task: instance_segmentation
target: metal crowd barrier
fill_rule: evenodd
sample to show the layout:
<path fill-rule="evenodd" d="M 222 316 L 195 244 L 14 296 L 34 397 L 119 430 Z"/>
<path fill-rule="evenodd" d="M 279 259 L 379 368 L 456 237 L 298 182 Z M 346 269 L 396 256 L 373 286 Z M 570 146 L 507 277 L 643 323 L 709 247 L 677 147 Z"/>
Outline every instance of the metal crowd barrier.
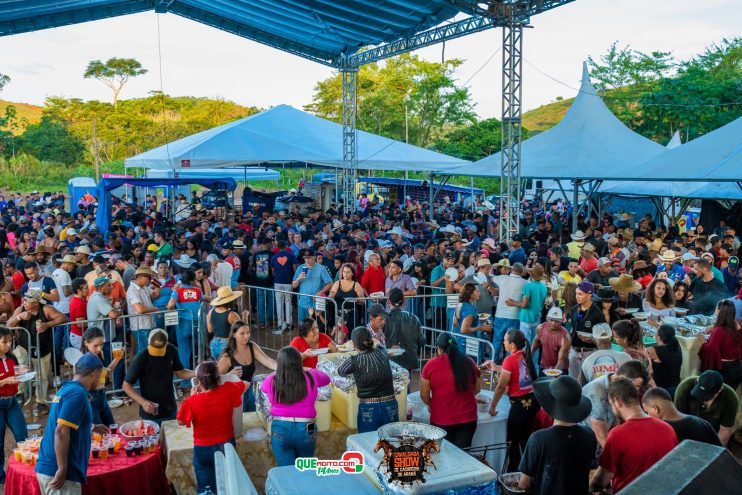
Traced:
<path fill-rule="evenodd" d="M 432 305 L 434 299 L 445 297 L 432 294 L 419 294 L 412 296 L 405 296 L 405 305 L 403 309 L 416 316 L 420 322 L 421 326 L 426 326 L 443 330 L 448 328 L 445 307 L 440 308 Z M 351 323 L 355 326 L 364 325 L 368 322 L 368 311 L 371 305 L 375 303 L 383 304 L 389 308 L 388 297 L 379 297 L 349 298 L 344 300 L 340 310 L 340 315 L 343 325 L 348 327 L 348 333 L 352 332 Z M 455 299 L 458 301 L 458 294 Z"/>
<path fill-rule="evenodd" d="M 459 343 L 459 347 L 462 347 L 466 354 L 475 361 L 478 366 L 481 366 L 486 359 L 491 359 L 494 354 L 494 345 L 488 340 L 461 334 L 455 334 L 449 331 Z M 425 342 L 419 359 L 421 371 L 426 362 L 437 355 L 437 347 L 435 343 L 439 334 L 447 331 L 428 327 L 421 327 L 425 337 Z M 482 370 L 482 385 L 492 391 L 497 381 L 495 372 L 487 370 Z"/>
<path fill-rule="evenodd" d="M 34 349 L 33 343 L 29 331 L 22 327 L 6 327 L 13 332 L 22 332 L 26 334 L 27 349 L 19 344 L 21 342 L 17 342 L 18 345 L 14 345 L 11 350 L 18 361 L 18 366 L 26 366 L 30 371 L 32 368 L 32 357 Z M 22 406 L 24 406 L 30 403 L 33 391 L 31 386 L 31 382 L 19 384 L 19 390 L 22 390 L 25 400 Z M 25 352 L 25 356 L 19 356 L 17 352 L 18 347 Z"/>
<path fill-rule="evenodd" d="M 280 334 L 272 333 L 279 328 L 279 324 L 290 322 L 292 326 L 296 327 L 300 324 L 299 315 L 299 306 L 300 298 L 309 298 L 314 309 L 314 316 L 321 330 L 335 339 L 337 323 L 341 321 L 338 316 L 338 309 L 336 301 L 326 296 L 301 294 L 295 291 L 282 290 L 271 287 L 262 287 L 247 285 L 241 285 L 237 288 L 244 293 L 241 301 L 249 314 L 249 322 L 254 324 L 250 339 L 255 342 L 265 350 L 277 352 L 283 347 L 289 344 L 291 339 L 297 335 L 290 332 L 288 328 Z M 278 310 L 279 303 L 282 307 L 282 312 Z M 278 320 L 281 315 L 283 321 Z"/>

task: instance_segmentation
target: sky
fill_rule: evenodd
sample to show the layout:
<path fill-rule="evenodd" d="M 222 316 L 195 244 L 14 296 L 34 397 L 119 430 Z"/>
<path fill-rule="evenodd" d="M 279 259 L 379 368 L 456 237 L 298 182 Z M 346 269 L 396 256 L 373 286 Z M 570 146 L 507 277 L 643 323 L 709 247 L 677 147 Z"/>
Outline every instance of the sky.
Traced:
<path fill-rule="evenodd" d="M 150 72 L 132 80 L 125 86 L 121 98 L 143 97 L 155 89 L 177 96 L 219 97 L 245 105 L 266 108 L 280 104 L 289 104 L 298 108 L 310 103 L 316 83 L 333 75 L 332 69 L 298 57 L 171 14 L 159 15 L 159 38 L 157 14 L 151 12 L 0 38 L 0 72 L 12 78 L 0 96 L 4 100 L 42 105 L 48 95 L 110 101 L 112 93 L 101 82 L 81 77 L 89 60 L 114 57 L 137 58 Z M 554 10 L 534 17 L 524 35 L 523 109 L 528 110 L 552 102 L 558 97 L 573 97 L 579 84 L 582 61 L 591 56 L 596 59 L 615 41 L 641 51 L 671 51 L 677 59 L 687 59 L 722 38 L 742 35 L 742 9 L 738 0 L 578 0 Z M 447 42 L 444 57 L 465 59 L 454 75 L 460 84 L 467 82 L 480 118 L 500 117 L 502 29 L 494 29 Z M 414 52 L 427 60 L 440 61 L 442 54 L 441 44 Z"/>

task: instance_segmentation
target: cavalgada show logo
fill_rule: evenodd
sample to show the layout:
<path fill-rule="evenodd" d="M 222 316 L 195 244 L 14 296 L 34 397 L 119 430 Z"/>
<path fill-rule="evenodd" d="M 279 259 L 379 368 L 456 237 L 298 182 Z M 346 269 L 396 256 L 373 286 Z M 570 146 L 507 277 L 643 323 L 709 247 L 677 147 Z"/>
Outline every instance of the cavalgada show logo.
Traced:
<path fill-rule="evenodd" d="M 363 472 L 364 464 L 364 458 L 361 452 L 354 451 L 344 452 L 340 460 L 322 460 L 315 457 L 309 457 L 297 458 L 295 461 L 295 468 L 300 471 L 309 471 L 314 470 L 318 476 L 329 476 L 338 475 L 342 472 L 350 474 L 359 474 Z"/>

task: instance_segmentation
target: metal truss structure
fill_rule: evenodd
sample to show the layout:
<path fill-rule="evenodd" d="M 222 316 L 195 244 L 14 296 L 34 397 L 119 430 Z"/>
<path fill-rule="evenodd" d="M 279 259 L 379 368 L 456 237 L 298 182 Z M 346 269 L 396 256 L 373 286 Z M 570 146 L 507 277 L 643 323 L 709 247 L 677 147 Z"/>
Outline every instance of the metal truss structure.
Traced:
<path fill-rule="evenodd" d="M 348 67 L 341 70 L 342 88 L 343 162 L 343 169 L 339 175 L 338 181 L 342 186 L 343 195 L 342 204 L 345 212 L 355 211 L 355 187 L 357 176 L 358 157 L 356 117 L 357 107 L 357 80 L 358 68 Z"/>

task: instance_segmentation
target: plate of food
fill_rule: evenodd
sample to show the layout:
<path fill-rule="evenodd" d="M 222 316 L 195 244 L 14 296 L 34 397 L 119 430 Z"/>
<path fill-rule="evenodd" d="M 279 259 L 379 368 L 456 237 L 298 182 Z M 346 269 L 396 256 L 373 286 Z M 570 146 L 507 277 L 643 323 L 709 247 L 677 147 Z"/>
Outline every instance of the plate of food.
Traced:
<path fill-rule="evenodd" d="M 373 299 L 381 299 L 385 298 L 385 296 L 384 292 L 380 291 L 369 294 L 371 295 L 368 296 Z"/>
<path fill-rule="evenodd" d="M 625 308 L 625 312 L 628 314 L 634 314 L 639 312 L 639 308 Z"/>
<path fill-rule="evenodd" d="M 685 308 L 680 308 L 676 307 L 675 310 L 675 315 L 679 317 L 684 316 L 689 313 L 689 309 Z"/>
<path fill-rule="evenodd" d="M 487 320 L 491 318 L 491 314 L 487 313 L 479 313 L 478 315 L 480 320 Z"/>
<path fill-rule="evenodd" d="M 32 380 L 36 377 L 36 372 L 29 372 L 19 375 L 16 376 L 16 377 L 19 383 L 27 382 Z"/>
<path fill-rule="evenodd" d="M 504 489 L 504 493 L 526 493 L 526 491 L 519 488 L 519 484 L 522 473 L 518 472 L 502 473 L 497 479 Z"/>
<path fill-rule="evenodd" d="M 122 424 L 119 428 L 119 433 L 126 442 L 140 440 L 144 437 L 147 436 L 159 435 L 160 428 L 155 422 L 148 420 L 136 420 Z"/>
<path fill-rule="evenodd" d="M 579 331 L 578 330 L 577 335 L 584 338 L 589 339 L 592 341 L 593 337 L 592 333 Z"/>
<path fill-rule="evenodd" d="M 405 353 L 405 349 L 399 348 L 400 347 L 396 347 L 392 348 L 388 348 L 387 351 L 387 355 L 390 357 L 397 357 Z"/>
<path fill-rule="evenodd" d="M 545 368 L 547 369 L 543 369 L 543 374 L 550 378 L 556 378 L 562 375 L 563 374 L 562 370 L 554 368 Z"/>
<path fill-rule="evenodd" d="M 316 349 L 309 349 L 309 354 L 314 356 L 318 356 L 329 352 L 329 348 L 318 348 Z"/>
<path fill-rule="evenodd" d="M 122 399 L 111 399 L 107 401 L 109 406 L 112 409 L 120 407 L 125 403 Z"/>
<path fill-rule="evenodd" d="M 34 431 L 34 430 L 38 430 L 42 428 L 42 424 L 32 423 L 27 425 L 27 430 Z"/>
<path fill-rule="evenodd" d="M 355 350 L 355 348 L 352 342 L 353 341 L 349 341 L 337 347 L 338 351 L 341 352 L 351 352 Z"/>
<path fill-rule="evenodd" d="M 633 317 L 637 319 L 638 320 L 645 320 L 649 318 L 650 317 L 650 313 L 644 312 L 637 312 L 633 314 Z"/>
<path fill-rule="evenodd" d="M 490 402 L 491 402 L 490 398 L 480 394 L 480 395 L 475 396 L 479 412 L 486 413 L 489 411 Z"/>

